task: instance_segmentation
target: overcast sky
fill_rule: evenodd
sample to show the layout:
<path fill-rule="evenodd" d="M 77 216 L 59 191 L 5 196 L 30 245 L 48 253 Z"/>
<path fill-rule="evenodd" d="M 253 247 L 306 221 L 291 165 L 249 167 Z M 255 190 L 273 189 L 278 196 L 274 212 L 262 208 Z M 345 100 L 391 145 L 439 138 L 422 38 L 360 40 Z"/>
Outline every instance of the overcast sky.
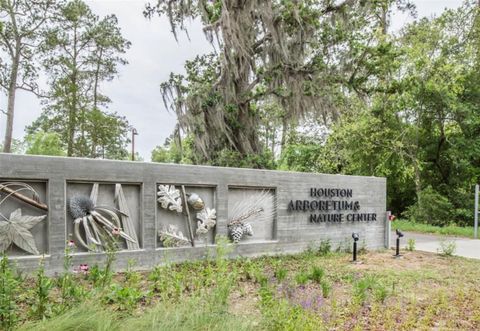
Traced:
<path fill-rule="evenodd" d="M 126 55 L 129 64 L 120 68 L 120 74 L 118 78 L 102 85 L 102 92 L 113 99 L 109 109 L 127 117 L 131 125 L 136 128 L 140 135 L 136 137 L 136 149 L 146 161 L 150 160 L 150 154 L 155 146 L 163 144 L 165 138 L 171 134 L 176 120 L 174 115 L 170 113 L 164 108 L 159 89 L 159 84 L 168 79 L 169 72 L 183 73 L 183 63 L 198 54 L 203 54 L 211 51 L 211 47 L 206 40 L 198 23 L 193 21 L 189 29 L 190 41 L 181 34 L 178 44 L 173 37 L 168 21 L 164 18 L 156 18 L 150 21 L 144 18 L 142 13 L 146 0 L 91 0 L 86 2 L 97 15 L 103 16 L 114 13 L 118 18 L 123 34 L 132 44 Z M 41 106 L 38 100 L 30 94 L 19 91 L 17 95 L 17 99 L 14 126 L 14 138 L 21 139 L 24 135 L 25 126 L 30 124 L 41 113 Z M 438 15 L 446 8 L 457 8 L 463 0 L 413 0 L 417 8 L 418 17 Z M 397 30 L 414 19 L 405 14 L 395 13 L 392 18 L 392 29 Z M 5 116 L 0 113 L 0 140 L 4 140 Z M 0 109 L 6 109 L 6 99 L 4 95 L 0 95 Z"/>

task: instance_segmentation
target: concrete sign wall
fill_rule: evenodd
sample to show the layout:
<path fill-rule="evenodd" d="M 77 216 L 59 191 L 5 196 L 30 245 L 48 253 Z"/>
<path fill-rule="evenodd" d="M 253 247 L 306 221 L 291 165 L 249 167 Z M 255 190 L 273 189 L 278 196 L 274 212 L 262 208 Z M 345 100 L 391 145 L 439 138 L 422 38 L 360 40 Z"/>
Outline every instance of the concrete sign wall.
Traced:
<path fill-rule="evenodd" d="M 359 232 L 360 243 L 372 249 L 384 248 L 386 233 L 386 178 L 331 175 L 214 167 L 32 156 L 0 154 L 0 249 L 26 270 L 34 270 L 43 256 L 48 273 L 61 272 L 66 245 L 75 244 L 74 263 L 101 264 L 111 243 L 118 243 L 117 268 L 124 269 L 128 260 L 135 259 L 137 267 L 146 269 L 163 262 L 203 258 L 214 245 L 217 235 L 229 236 L 235 243 L 233 256 L 255 256 L 263 254 L 295 253 L 329 239 L 333 247 L 351 245 L 351 232 Z"/>

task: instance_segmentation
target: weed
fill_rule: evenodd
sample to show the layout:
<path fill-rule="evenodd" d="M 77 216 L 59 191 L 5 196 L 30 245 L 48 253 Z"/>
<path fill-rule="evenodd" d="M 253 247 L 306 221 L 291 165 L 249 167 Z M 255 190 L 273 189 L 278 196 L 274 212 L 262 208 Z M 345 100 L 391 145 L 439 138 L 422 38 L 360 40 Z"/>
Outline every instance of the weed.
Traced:
<path fill-rule="evenodd" d="M 354 301 L 359 304 L 363 304 L 366 300 L 368 295 L 368 291 L 373 289 L 375 287 L 376 283 L 376 279 L 372 276 L 368 275 L 360 279 L 355 282 L 353 287 L 354 295 L 353 293 Z"/>
<path fill-rule="evenodd" d="M 277 299 L 274 294 L 271 288 L 266 284 L 259 289 L 260 305 L 262 316 L 262 329 L 269 330 L 315 330 L 322 329 L 322 322 L 319 316 L 306 310 L 297 305 L 291 306 L 286 299 Z"/>
<path fill-rule="evenodd" d="M 56 310 L 62 312 L 73 305 L 74 303 L 79 302 L 81 298 L 83 298 L 85 294 L 84 290 L 73 277 L 70 271 L 73 265 L 72 262 L 72 255 L 74 247 L 72 243 L 74 241 L 68 241 L 65 249 L 64 264 L 64 271 L 62 275 L 57 279 L 56 284 L 60 289 L 61 305 L 58 306 Z"/>
<path fill-rule="evenodd" d="M 52 288 L 54 284 L 52 280 L 45 275 L 45 271 L 44 262 L 42 258 L 36 276 L 36 281 L 34 291 L 34 303 L 31 308 L 31 312 L 33 317 L 37 319 L 45 319 L 51 315 L 51 304 L 49 296 Z"/>
<path fill-rule="evenodd" d="M 436 250 L 442 255 L 447 256 L 452 256 L 455 254 L 456 250 L 456 242 L 452 240 L 443 239 L 440 243 L 440 248 Z"/>
<path fill-rule="evenodd" d="M 162 287 L 162 282 L 163 278 L 162 275 L 164 271 L 165 268 L 160 266 L 155 266 L 149 274 L 148 276 L 148 280 L 153 283 L 150 286 L 150 290 L 157 293 L 161 291 Z"/>
<path fill-rule="evenodd" d="M 318 284 L 320 284 L 322 280 L 325 273 L 324 269 L 320 267 L 314 266 L 309 276 L 310 279 Z"/>
<path fill-rule="evenodd" d="M 8 259 L 6 255 L 4 255 L 0 261 L 0 326 L 5 330 L 9 330 L 13 329 L 17 322 L 18 316 L 16 303 L 15 298 L 19 291 L 19 283 L 14 274 L 14 271 L 10 268 Z"/>
<path fill-rule="evenodd" d="M 136 285 L 140 283 L 142 277 L 140 273 L 134 270 L 135 264 L 136 266 L 136 261 L 132 259 L 129 259 L 127 263 L 127 268 L 125 272 L 125 278 L 128 285 L 132 286 Z"/>
<path fill-rule="evenodd" d="M 353 287 L 353 292 L 354 302 L 358 304 L 364 304 L 368 297 L 369 293 L 373 294 L 375 300 L 382 303 L 384 302 L 388 295 L 388 290 L 384 285 L 379 282 L 377 278 L 371 275 L 368 275 L 354 282 Z"/>
<path fill-rule="evenodd" d="M 222 307 L 226 306 L 228 298 L 230 294 L 233 284 L 236 280 L 237 276 L 237 272 L 234 270 L 229 270 L 228 265 L 227 255 L 231 252 L 232 247 L 229 243 L 228 237 L 221 236 L 217 236 L 216 259 L 215 259 L 217 270 L 215 282 L 216 286 L 213 292 L 211 297 L 213 305 L 218 305 Z"/>
<path fill-rule="evenodd" d="M 416 245 L 415 239 L 411 238 L 409 238 L 407 242 L 407 248 L 406 246 L 407 251 L 414 251 L 415 249 L 415 243 Z"/>
<path fill-rule="evenodd" d="M 318 250 L 318 255 L 320 256 L 324 256 L 328 255 L 331 251 L 332 246 L 330 240 L 328 239 L 324 241 L 321 241 Z"/>
<path fill-rule="evenodd" d="M 105 252 L 106 256 L 105 267 L 101 268 L 97 265 L 95 265 L 89 269 L 87 277 L 88 280 L 92 281 L 93 285 L 97 288 L 102 289 L 111 283 L 113 275 L 113 264 L 116 258 L 116 254 L 118 247 L 116 243 L 114 242 L 107 241 L 108 244 Z"/>
<path fill-rule="evenodd" d="M 113 275 L 113 265 L 115 261 L 118 248 L 117 244 L 116 242 L 112 242 L 107 245 L 106 250 L 106 260 L 105 267 L 103 271 L 103 275 L 101 284 L 102 288 L 111 283 Z"/>
<path fill-rule="evenodd" d="M 363 238 L 361 242 L 360 246 L 358 250 L 358 254 L 366 254 L 368 250 L 367 251 L 367 246 L 365 238 Z"/>
<path fill-rule="evenodd" d="M 302 252 L 301 257 L 303 259 L 311 259 L 315 258 L 317 250 L 314 242 L 311 242 L 306 249 Z"/>
<path fill-rule="evenodd" d="M 321 285 L 322 291 L 322 295 L 324 298 L 328 298 L 330 295 L 332 287 L 330 283 L 325 280 L 323 280 L 320 285 Z"/>
<path fill-rule="evenodd" d="M 336 252 L 339 253 L 352 253 L 353 249 L 352 246 L 352 242 L 350 237 L 347 237 L 339 243 L 336 249 Z"/>
<path fill-rule="evenodd" d="M 132 311 L 136 307 L 137 303 L 141 301 L 145 297 L 143 292 L 139 289 L 135 287 L 127 286 L 129 285 L 122 286 L 118 284 L 111 284 L 109 291 L 104 298 L 104 302 L 118 305 L 118 309 L 124 311 Z"/>
<path fill-rule="evenodd" d="M 474 234 L 474 226 L 458 226 L 454 225 L 440 226 L 436 226 L 429 224 L 422 223 L 418 223 L 411 221 L 400 219 L 396 219 L 392 224 L 392 230 L 401 229 L 408 232 L 408 231 L 424 233 L 433 233 L 443 235 L 447 235 L 469 237 L 473 238 Z"/>
<path fill-rule="evenodd" d="M 310 279 L 310 275 L 306 272 L 304 271 L 300 271 L 295 277 L 296 283 L 299 285 L 305 285 L 308 281 Z"/>
<path fill-rule="evenodd" d="M 386 287 L 381 284 L 377 283 L 373 290 L 374 297 L 377 302 L 384 303 L 388 295 L 388 291 Z"/>
<path fill-rule="evenodd" d="M 280 267 L 277 267 L 274 273 L 275 278 L 280 282 L 282 282 L 286 277 L 288 272 L 287 269 L 284 268 L 279 266 Z"/>

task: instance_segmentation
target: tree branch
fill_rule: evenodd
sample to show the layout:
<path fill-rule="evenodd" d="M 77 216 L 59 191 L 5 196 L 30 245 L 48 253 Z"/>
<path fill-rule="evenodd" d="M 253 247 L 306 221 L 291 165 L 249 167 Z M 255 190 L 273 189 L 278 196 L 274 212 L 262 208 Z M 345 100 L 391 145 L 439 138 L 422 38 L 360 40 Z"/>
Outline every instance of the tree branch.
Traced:
<path fill-rule="evenodd" d="M 339 11 L 344 8 L 344 7 L 353 5 L 357 0 L 346 0 L 341 3 L 337 5 L 330 5 L 325 8 L 322 12 L 325 14 L 332 12 L 335 12 Z"/>

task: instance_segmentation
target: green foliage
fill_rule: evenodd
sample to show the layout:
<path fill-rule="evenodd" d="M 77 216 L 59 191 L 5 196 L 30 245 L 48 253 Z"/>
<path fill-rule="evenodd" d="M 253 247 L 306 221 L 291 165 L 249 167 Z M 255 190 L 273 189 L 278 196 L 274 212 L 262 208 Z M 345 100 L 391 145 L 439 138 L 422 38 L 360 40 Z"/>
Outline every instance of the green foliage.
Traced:
<path fill-rule="evenodd" d="M 322 289 L 322 294 L 324 298 L 328 298 L 330 295 L 332 288 L 331 284 L 325 280 L 322 280 L 320 284 Z"/>
<path fill-rule="evenodd" d="M 353 283 L 353 298 L 355 303 L 363 305 L 366 301 L 370 292 L 377 288 L 378 282 L 376 278 L 368 275 L 364 277 L 357 280 Z"/>
<path fill-rule="evenodd" d="M 442 239 L 440 242 L 440 247 L 438 250 L 438 251 L 441 255 L 448 256 L 452 256 L 455 254 L 457 247 L 456 242 L 453 240 Z"/>
<path fill-rule="evenodd" d="M 323 147 L 318 144 L 300 144 L 296 143 L 287 145 L 285 149 L 282 152 L 281 160 L 279 162 L 279 169 L 295 171 L 308 172 L 316 171 L 317 165 L 317 161 L 319 154 L 323 151 Z"/>
<path fill-rule="evenodd" d="M 139 289 L 128 284 L 124 286 L 117 284 L 111 284 L 109 289 L 108 289 L 107 293 L 103 299 L 105 303 L 111 304 L 115 304 L 119 310 L 123 311 L 127 311 L 131 312 L 144 297 L 144 293 Z"/>
<path fill-rule="evenodd" d="M 86 293 L 85 289 L 81 286 L 78 283 L 71 272 L 72 266 L 72 254 L 74 250 L 73 248 L 69 246 L 68 241 L 65 249 L 64 262 L 64 270 L 63 274 L 59 276 L 56 280 L 56 286 L 60 289 L 61 305 L 57 306 L 56 313 L 59 311 L 62 312 L 70 308 L 82 300 L 85 297 Z"/>
<path fill-rule="evenodd" d="M 353 246 L 352 242 L 351 237 L 346 237 L 340 242 L 336 248 L 335 252 L 338 253 L 347 253 L 351 254 L 353 251 Z"/>
<path fill-rule="evenodd" d="M 18 316 L 16 298 L 20 291 L 19 284 L 20 283 L 16 277 L 14 271 L 10 266 L 7 256 L 3 255 L 0 261 L 0 325 L 3 330 L 13 330 L 17 322 Z"/>
<path fill-rule="evenodd" d="M 250 330 L 254 327 L 253 321 L 245 317 L 240 317 L 229 313 L 217 314 L 196 297 L 186 299 L 183 303 L 173 303 L 165 302 L 145 311 L 139 316 L 125 316 L 124 311 L 110 311 L 99 305 L 91 302 L 84 303 L 55 318 L 35 323 L 30 323 L 19 329 L 22 330 L 55 331 L 76 330 L 101 330 L 106 331 L 155 330 L 175 331 L 184 330 L 205 330 L 220 331 L 234 328 L 235 331 Z"/>
<path fill-rule="evenodd" d="M 323 323 L 319 315 L 305 311 L 299 306 L 292 306 L 284 299 L 280 299 L 276 298 L 271 288 L 267 285 L 262 285 L 259 291 L 260 301 L 260 305 L 262 316 L 261 326 L 266 330 L 287 330 L 291 331 L 300 330 L 316 330 L 321 329 Z"/>
<path fill-rule="evenodd" d="M 23 154 L 25 151 L 25 142 L 21 140 L 17 139 L 12 139 L 11 147 L 10 152 L 16 154 Z M 4 149 L 4 143 L 3 145 L 0 141 L 0 150 L 3 151 Z"/>
<path fill-rule="evenodd" d="M 331 253 L 331 247 L 332 249 L 331 243 L 329 239 L 321 241 L 318 250 L 318 255 L 321 256 L 325 256 Z"/>
<path fill-rule="evenodd" d="M 62 148 L 62 143 L 58 134 L 54 132 L 49 132 L 40 131 L 27 135 L 25 139 L 26 143 L 26 154 L 39 155 L 64 156 L 66 155 L 66 151 Z"/>
<path fill-rule="evenodd" d="M 116 243 L 109 243 L 106 248 L 105 255 L 106 253 L 106 258 L 105 263 L 103 269 L 97 265 L 90 267 L 87 275 L 87 279 L 91 281 L 96 288 L 102 289 L 106 287 L 111 284 L 113 276 L 113 265 L 116 259 L 116 255 L 118 248 Z"/>
<path fill-rule="evenodd" d="M 420 192 L 417 202 L 413 205 L 409 207 L 405 213 L 405 216 L 409 218 L 414 222 L 430 224 L 436 226 L 445 226 L 452 223 L 452 211 L 453 207 L 449 200 L 434 190 L 430 186 Z"/>
<path fill-rule="evenodd" d="M 311 273 L 309 277 L 310 279 L 318 284 L 321 284 L 322 281 L 325 273 L 325 271 L 324 269 L 320 267 L 314 266 L 311 271 Z"/>
<path fill-rule="evenodd" d="M 52 303 L 50 297 L 50 292 L 54 285 L 54 281 L 45 275 L 45 270 L 44 261 L 42 260 L 36 274 L 35 286 L 34 291 L 34 302 L 31 307 L 31 313 L 34 318 L 38 319 L 43 320 L 51 316 L 52 312 Z"/>
<path fill-rule="evenodd" d="M 205 261 L 160 265 L 147 275 L 134 270 L 134 262 L 130 260 L 126 272 L 117 274 L 110 285 L 100 290 L 94 288 L 91 280 L 72 275 L 74 281 L 88 293 L 66 309 L 56 309 L 57 304 L 62 306 L 60 291 L 50 291 L 48 296 L 53 315 L 39 321 L 26 313 L 31 303 L 36 301 L 37 282 L 17 277 L 13 269 L 4 268 L 11 274 L 5 277 L 16 281 L 14 297 L 16 328 L 20 330 L 188 330 L 318 330 L 340 328 L 356 324 L 358 329 L 394 329 L 399 320 L 408 328 L 422 328 L 437 324 L 460 328 L 464 326 L 478 328 L 475 310 L 479 299 L 470 295 L 474 289 L 479 262 L 472 259 L 450 258 L 447 263 L 441 256 L 433 256 L 429 259 L 416 259 L 416 268 L 403 268 L 404 261 L 396 260 L 386 266 L 381 264 L 391 255 L 387 252 L 371 254 L 365 257 L 365 266 L 374 268 L 357 268 L 348 263 L 344 255 L 330 254 L 326 256 L 306 257 L 302 255 L 225 260 L 232 246 L 225 240 L 219 239 L 220 248 L 210 251 Z M 280 268 L 292 272 L 299 270 L 310 270 L 304 273 L 312 283 L 307 286 L 298 286 L 287 281 L 277 282 L 270 277 Z M 249 272 L 263 274 L 261 281 L 245 277 Z M 177 283 L 182 283 L 178 297 L 175 293 Z M 2 287 L 0 293 L 7 293 L 11 288 Z M 471 305 L 465 306 L 465 298 L 471 301 Z M 66 266 L 70 269 L 71 264 L 67 261 Z M 5 258 L 3 267 L 8 267 Z M 357 317 L 363 312 L 362 319 Z"/>
<path fill-rule="evenodd" d="M 277 266 L 274 273 L 275 278 L 280 282 L 282 282 L 286 277 L 288 272 L 287 269 L 284 268 L 280 266 Z"/>
<path fill-rule="evenodd" d="M 189 156 L 188 150 L 190 145 L 189 142 L 190 139 L 186 139 L 182 142 L 179 131 L 177 127 L 174 133 L 169 137 L 165 141 L 164 146 L 158 146 L 152 151 L 151 158 L 151 162 L 172 163 L 189 163 L 188 160 L 184 159 L 184 155 Z"/>
<path fill-rule="evenodd" d="M 353 282 L 353 299 L 356 304 L 364 305 L 371 295 L 376 302 L 384 303 L 386 299 L 390 294 L 386 286 L 376 277 L 372 275 L 367 275 Z"/>
<path fill-rule="evenodd" d="M 407 241 L 407 245 L 406 249 L 411 252 L 415 250 L 415 239 L 411 238 L 410 237 Z"/>
<path fill-rule="evenodd" d="M 111 80 L 118 74 L 118 66 L 126 64 L 126 60 L 121 57 L 131 45 L 121 34 L 117 18 L 113 14 L 99 19 L 82 0 L 73 0 L 58 3 L 58 13 L 53 18 L 43 45 L 45 56 L 43 63 L 49 79 L 49 90 L 42 115 L 27 129 L 30 134 L 40 131 L 57 133 L 68 156 L 96 157 L 123 159 L 127 156 L 126 145 L 128 141 L 129 125 L 124 117 L 100 109 L 110 103 L 109 98 L 100 92 L 100 86 L 103 82 Z"/>
<path fill-rule="evenodd" d="M 147 6 L 144 12 L 146 17 L 168 16 L 175 38 L 179 30 L 186 30 L 185 20 L 200 18 L 207 36 L 218 36 L 219 48 L 212 54 L 198 56 L 185 64 L 186 75 L 172 74 L 161 86 L 164 104 L 177 114 L 179 127 L 194 138 L 193 151 L 194 163 L 271 168 L 278 144 L 282 149 L 281 167 L 304 171 L 310 170 L 321 147 L 314 143 L 304 146 L 292 143 L 291 148 L 285 148 L 287 137 L 305 117 L 321 118 L 324 124 L 339 117 L 339 109 L 350 89 L 372 89 L 367 82 L 374 81 L 391 70 L 391 61 L 382 61 L 383 57 L 393 58 L 397 51 L 390 41 L 378 40 L 378 25 L 384 24 L 379 12 L 400 1 L 369 1 L 367 6 L 360 2 L 348 2 L 337 6 L 328 1 L 263 1 L 253 0 L 236 5 L 232 3 L 181 0 L 174 3 L 162 0 Z M 161 157 L 165 157 L 164 151 L 160 151 Z"/>
<path fill-rule="evenodd" d="M 38 58 L 41 53 L 43 36 L 45 35 L 50 19 L 56 12 L 56 2 L 52 0 L 45 0 L 33 1 L 27 0 L 9 1 L 1 0 L 0 5 L 0 50 L 1 54 L 0 65 L 0 92 L 7 94 L 7 111 L 2 111 L 7 117 L 4 144 L 2 151 L 8 153 L 13 152 L 13 141 L 12 137 L 15 114 L 15 102 L 16 92 L 20 89 L 38 94 L 39 88 L 37 83 L 39 72 Z"/>
<path fill-rule="evenodd" d="M 299 271 L 295 276 L 295 280 L 298 285 L 304 285 L 308 282 L 310 278 L 310 274 L 305 271 Z"/>
<path fill-rule="evenodd" d="M 479 63 L 478 42 L 478 5 L 471 1 L 467 1 L 456 10 L 446 10 L 440 17 L 420 20 L 406 27 L 398 36 L 384 35 L 374 35 L 371 47 L 357 46 L 356 50 L 365 57 L 360 63 L 378 75 L 376 80 L 357 80 L 354 75 L 346 86 L 357 93 L 340 95 L 341 118 L 326 125 L 322 131 L 317 124 L 318 133 L 312 134 L 311 127 L 302 127 L 290 134 L 286 145 L 282 150 L 279 167 L 286 170 L 309 171 L 387 177 L 388 202 L 389 208 L 398 214 L 409 210 L 409 214 L 419 222 L 445 226 L 451 223 L 466 225 L 472 221 L 473 187 L 480 175 L 479 160 L 480 143 L 478 139 L 480 118 L 477 110 L 479 99 L 479 70 L 471 64 Z"/>
<path fill-rule="evenodd" d="M 450 235 L 468 237 L 473 237 L 474 233 L 474 227 L 465 227 L 461 226 L 451 225 L 441 227 L 422 223 L 416 223 L 408 220 L 396 219 L 392 224 L 392 229 L 398 229 L 406 231 L 410 231 L 424 233 L 433 233 L 441 235 Z"/>
<path fill-rule="evenodd" d="M 377 283 L 377 284 L 374 288 L 373 293 L 375 300 L 381 303 L 384 303 L 389 294 L 388 290 L 384 285 Z"/>
<path fill-rule="evenodd" d="M 219 305 L 219 309 L 223 310 L 226 305 L 232 288 L 236 280 L 237 274 L 229 270 L 227 256 L 234 249 L 227 237 L 221 236 L 216 236 L 216 247 L 215 262 L 216 266 L 215 275 L 215 287 L 211 294 L 210 301 L 211 299 L 211 305 Z"/>

